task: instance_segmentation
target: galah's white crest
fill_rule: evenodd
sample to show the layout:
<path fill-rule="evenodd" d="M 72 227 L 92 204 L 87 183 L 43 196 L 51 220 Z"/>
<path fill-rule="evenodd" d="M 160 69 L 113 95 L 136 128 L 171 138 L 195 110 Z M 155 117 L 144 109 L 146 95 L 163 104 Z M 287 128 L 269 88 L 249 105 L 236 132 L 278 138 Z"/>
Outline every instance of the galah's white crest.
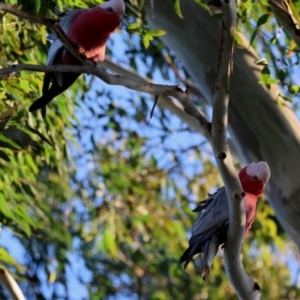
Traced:
<path fill-rule="evenodd" d="M 125 9 L 125 4 L 123 0 L 111 0 L 92 9 L 76 9 L 68 11 L 64 14 L 60 22 L 61 27 L 66 34 L 78 47 L 79 53 L 94 62 L 103 61 L 105 58 L 106 43 L 111 34 L 117 29 L 121 22 Z M 44 77 L 43 87 L 42 91 L 43 93 L 42 97 L 38 99 L 30 106 L 29 111 L 34 111 L 42 108 L 45 114 L 46 105 L 54 98 L 70 87 L 80 75 L 80 73 L 46 73 Z M 47 65 L 64 64 L 76 65 L 81 63 L 75 57 L 70 54 L 66 48 L 57 37 L 55 33 L 52 33 L 49 38 L 53 40 L 48 53 Z M 49 83 L 52 83 L 51 88 Z"/>
<path fill-rule="evenodd" d="M 192 235 L 189 241 L 189 246 L 180 259 L 181 263 L 185 262 L 185 269 L 194 255 L 198 253 L 203 253 L 201 272 L 202 278 L 207 282 L 213 259 L 217 253 L 219 246 L 225 243 L 227 230 L 229 223 L 229 206 L 225 187 L 222 187 L 207 199 L 201 202 L 194 211 L 205 211 L 196 219 L 192 229 Z M 258 163 L 253 163 L 243 168 L 239 173 L 239 177 L 245 195 L 244 199 L 246 212 L 246 220 L 244 236 L 248 236 L 250 229 L 255 217 L 256 208 L 256 204 L 259 196 L 263 194 L 266 184 L 270 177 L 270 171 L 267 163 L 261 161 Z"/>

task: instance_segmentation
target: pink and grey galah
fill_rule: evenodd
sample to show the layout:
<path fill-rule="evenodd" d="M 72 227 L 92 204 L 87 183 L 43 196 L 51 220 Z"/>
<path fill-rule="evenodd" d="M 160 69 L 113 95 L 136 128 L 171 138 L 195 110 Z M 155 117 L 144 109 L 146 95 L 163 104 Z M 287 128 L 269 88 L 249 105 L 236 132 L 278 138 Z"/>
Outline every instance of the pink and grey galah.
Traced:
<path fill-rule="evenodd" d="M 60 21 L 60 24 L 63 30 L 70 39 L 78 48 L 78 52 L 93 62 L 103 61 L 105 58 L 106 43 L 111 34 L 120 26 L 125 9 L 125 4 L 123 0 L 111 0 L 92 9 L 75 9 L 66 12 Z M 54 98 L 70 87 L 80 75 L 80 73 L 52 73 L 50 72 L 45 74 L 43 84 L 42 97 L 38 99 L 30 106 L 29 111 L 34 111 L 42 108 L 43 114 L 45 114 L 46 105 Z M 47 65 L 65 64 L 74 65 L 82 64 L 73 56 L 69 53 L 67 49 L 57 37 L 55 33 L 51 33 L 49 37 L 52 42 L 48 54 Z M 52 83 L 51 88 L 49 83 Z"/>
<path fill-rule="evenodd" d="M 219 189 L 207 199 L 199 203 L 198 207 L 193 211 L 204 211 L 196 220 L 192 228 L 192 235 L 189 241 L 189 246 L 180 259 L 181 263 L 185 262 L 184 268 L 186 268 L 193 256 L 199 253 L 203 253 L 201 272 L 202 278 L 207 282 L 213 259 L 217 253 L 219 246 L 224 244 L 226 239 L 226 234 L 229 223 L 229 206 L 225 186 Z M 255 218 L 257 200 L 264 192 L 265 186 L 270 177 L 270 171 L 266 162 L 261 161 L 257 163 L 252 163 L 242 169 L 239 173 L 239 177 L 243 190 L 245 194 L 244 198 L 246 214 L 246 221 L 244 235 L 247 237 L 252 224 Z"/>

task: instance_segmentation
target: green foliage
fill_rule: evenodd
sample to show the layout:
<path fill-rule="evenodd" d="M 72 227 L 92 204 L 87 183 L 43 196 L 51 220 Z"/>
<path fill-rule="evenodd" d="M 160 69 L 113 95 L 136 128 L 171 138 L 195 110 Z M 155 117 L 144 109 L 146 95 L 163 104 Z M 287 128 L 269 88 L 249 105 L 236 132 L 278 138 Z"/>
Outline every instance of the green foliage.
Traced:
<path fill-rule="evenodd" d="M 261 76 L 261 81 L 260 79 L 259 83 L 264 84 L 265 84 L 269 89 L 271 84 L 276 84 L 280 81 L 271 77 L 271 73 L 269 68 L 270 67 L 266 66 L 262 69 Z"/>
<path fill-rule="evenodd" d="M 42 15 L 46 15 L 48 9 L 53 8 L 55 4 L 55 2 L 54 1 L 38 0 L 30 0 L 25 2 L 25 1 L 18 0 L 17 3 L 17 4 L 21 6 L 24 11 L 37 13 Z M 52 4 L 52 6 L 48 5 L 51 4 Z"/>
<path fill-rule="evenodd" d="M 239 26 L 239 30 L 249 36 L 249 46 L 253 46 L 263 54 L 264 62 L 260 61 L 257 65 L 265 65 L 261 70 L 261 78 L 259 82 L 269 88 L 271 84 L 279 84 L 284 92 L 284 95 L 280 95 L 280 99 L 286 101 L 292 101 L 298 93 L 299 86 L 291 83 L 292 81 L 291 77 L 294 72 L 295 67 L 299 64 L 298 51 L 296 45 L 288 36 L 284 34 L 277 22 L 270 14 L 270 9 L 266 0 L 256 2 L 250 1 L 243 1 L 239 2 L 238 10 L 239 24 L 244 24 Z M 298 2 L 295 2 L 295 4 L 291 3 L 290 5 L 296 19 L 299 20 L 299 14 L 296 8 Z M 291 85 L 295 86 L 290 89 Z M 266 66 L 266 62 L 268 62 L 268 66 Z"/>
<path fill-rule="evenodd" d="M 173 6 L 176 13 L 180 18 L 183 18 L 181 11 L 180 4 L 180 0 L 173 0 Z"/>
<path fill-rule="evenodd" d="M 126 27 L 129 32 L 135 33 L 141 36 L 143 43 L 144 47 L 147 49 L 149 46 L 151 41 L 156 37 L 158 37 L 166 34 L 166 32 L 162 30 L 154 29 L 149 29 L 141 28 L 141 24 L 137 23 L 132 23 Z"/>

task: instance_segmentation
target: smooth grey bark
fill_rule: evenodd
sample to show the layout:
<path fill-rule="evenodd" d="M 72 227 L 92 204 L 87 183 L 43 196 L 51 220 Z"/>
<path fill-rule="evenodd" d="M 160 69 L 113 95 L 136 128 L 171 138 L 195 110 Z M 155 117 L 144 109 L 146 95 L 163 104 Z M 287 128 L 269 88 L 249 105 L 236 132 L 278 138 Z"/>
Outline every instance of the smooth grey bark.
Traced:
<path fill-rule="evenodd" d="M 300 125 L 294 113 L 286 103 L 276 101 L 279 91 L 278 87 L 273 85 L 269 91 L 264 85 L 259 84 L 261 68 L 253 63 L 258 56 L 252 48 L 248 49 L 249 43 L 243 36 L 244 48 L 236 48 L 234 52 L 234 62 L 233 75 L 230 86 L 229 125 L 229 131 L 240 160 L 246 164 L 263 160 L 269 164 L 271 171 L 271 178 L 267 188 L 267 198 L 274 210 L 279 221 L 300 249 Z M 145 4 L 146 18 L 151 28 L 164 29 L 167 33 L 162 39 L 168 48 L 172 50 L 176 56 L 182 63 L 208 101 L 212 101 L 212 92 L 211 75 L 216 68 L 220 42 L 219 37 L 219 21 L 215 19 L 206 11 L 193 1 L 189 0 L 181 0 L 183 19 L 179 18 L 174 11 L 172 1 L 154 0 L 147 0 Z"/>

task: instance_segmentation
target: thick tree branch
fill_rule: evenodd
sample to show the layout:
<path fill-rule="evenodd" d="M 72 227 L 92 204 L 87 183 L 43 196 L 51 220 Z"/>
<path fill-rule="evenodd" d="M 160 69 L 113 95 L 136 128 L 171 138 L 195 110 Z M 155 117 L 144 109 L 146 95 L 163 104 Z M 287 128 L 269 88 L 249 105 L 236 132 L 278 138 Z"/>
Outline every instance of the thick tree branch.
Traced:
<path fill-rule="evenodd" d="M 221 7 L 223 14 L 221 29 L 221 44 L 218 63 L 213 108 L 211 145 L 224 183 L 226 188 L 229 204 L 230 217 L 224 251 L 225 267 L 227 275 L 237 294 L 240 299 L 260 299 L 260 293 L 255 287 L 254 281 L 245 273 L 240 255 L 242 245 L 245 223 L 245 210 L 243 198 L 243 191 L 233 164 L 228 144 L 227 135 L 228 114 L 229 94 L 229 79 L 232 74 L 233 43 L 235 30 L 237 21 L 236 18 L 236 5 L 235 0 L 221 2 Z"/>
<path fill-rule="evenodd" d="M 221 44 L 218 63 L 213 108 L 213 114 L 212 123 L 207 131 L 206 137 L 212 146 L 215 157 L 226 188 L 229 201 L 230 219 L 224 254 L 226 271 L 230 281 L 240 299 L 247 300 L 260 299 L 259 285 L 245 273 L 240 255 L 242 245 L 245 223 L 245 209 L 243 199 L 243 191 L 241 185 L 234 167 L 228 144 L 227 135 L 228 112 L 229 94 L 229 78 L 232 73 L 233 42 L 236 25 L 236 9 L 235 0 L 231 0 L 221 4 L 223 15 L 221 37 Z M 180 101 L 185 107 L 185 111 L 192 116 L 196 112 L 191 103 Z"/>
<path fill-rule="evenodd" d="M 272 10 L 275 16 L 278 21 L 283 27 L 292 40 L 294 40 L 298 47 L 300 48 L 300 27 L 289 5 L 288 1 L 284 0 L 269 0 L 269 3 Z"/>
<path fill-rule="evenodd" d="M 13 277 L 9 273 L 9 272 L 2 267 L 0 265 L 0 280 L 7 290 L 13 300 L 25 300 L 25 298 L 19 286 Z"/>
<path fill-rule="evenodd" d="M 243 191 L 236 173 L 228 146 L 227 133 L 228 103 L 229 103 L 229 78 L 232 72 L 233 41 L 236 24 L 236 10 L 235 1 L 231 0 L 221 4 L 221 8 L 223 13 L 221 44 L 217 72 L 217 79 L 213 104 L 213 118 L 211 128 L 211 135 L 207 137 L 213 149 L 214 154 L 228 194 L 230 213 L 230 223 L 224 250 L 226 271 L 230 281 L 240 299 L 260 299 L 259 285 L 245 273 L 240 255 L 243 238 L 245 222 L 245 211 L 243 199 Z M 160 26 L 168 28 L 169 22 L 162 16 Z M 176 35 L 170 38 L 171 42 L 178 37 Z M 197 82 L 201 82 L 204 79 L 199 77 Z M 192 35 L 194 40 L 195 32 Z"/>
<path fill-rule="evenodd" d="M 0 76 L 20 71 L 52 72 L 71 72 L 91 74 L 96 76 L 109 85 L 118 85 L 126 87 L 133 90 L 148 93 L 153 95 L 170 96 L 176 98 L 182 105 L 185 111 L 195 119 L 201 131 L 205 136 L 209 136 L 210 132 L 210 124 L 205 115 L 190 99 L 188 92 L 183 91 L 179 86 L 172 86 L 149 83 L 136 77 L 137 79 L 130 78 L 118 75 L 114 75 L 107 72 L 102 68 L 100 67 L 101 63 L 92 67 L 85 65 L 58 65 L 46 66 L 23 64 L 15 65 L 5 68 L 0 69 Z"/>
<path fill-rule="evenodd" d="M 173 95 L 175 95 L 177 90 L 182 90 L 177 86 L 172 86 L 156 84 L 146 83 L 143 81 L 133 80 L 126 77 L 111 74 L 105 71 L 103 68 L 95 66 L 91 68 L 90 66 L 82 65 L 57 65 L 45 66 L 37 65 L 21 64 L 13 65 L 9 67 L 0 69 L 0 76 L 11 73 L 21 71 L 49 72 L 65 72 L 82 73 L 94 75 L 96 76 L 106 83 L 110 85 L 120 85 L 134 90 L 148 93 L 153 94 L 163 94 L 169 91 Z"/>

